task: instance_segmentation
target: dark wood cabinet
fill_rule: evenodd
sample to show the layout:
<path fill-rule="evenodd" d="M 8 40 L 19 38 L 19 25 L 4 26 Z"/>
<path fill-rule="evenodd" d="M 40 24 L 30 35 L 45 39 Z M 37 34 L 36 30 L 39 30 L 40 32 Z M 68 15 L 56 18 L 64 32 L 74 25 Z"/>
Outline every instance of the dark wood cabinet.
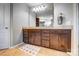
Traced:
<path fill-rule="evenodd" d="M 63 51 L 67 51 L 67 35 L 65 34 L 59 34 L 59 45 L 58 46 L 59 50 Z"/>
<path fill-rule="evenodd" d="M 42 39 L 42 46 L 47 47 L 49 47 L 49 32 L 51 31 L 47 30 L 42 30 L 41 34 L 42 32 L 42 37 L 41 35 Z"/>
<path fill-rule="evenodd" d="M 41 34 L 40 30 L 31 29 L 33 30 L 31 30 L 30 28 L 29 33 L 29 42 L 30 44 L 41 45 Z"/>
<path fill-rule="evenodd" d="M 42 46 L 45 47 L 49 48 L 49 41 L 47 40 L 42 40 Z"/>
<path fill-rule="evenodd" d="M 30 44 L 34 44 L 35 36 L 35 30 L 28 30 L 29 34 L 29 42 Z"/>
<path fill-rule="evenodd" d="M 66 52 L 68 51 L 69 53 L 71 50 L 71 30 L 69 29 L 23 29 L 23 42 L 26 43 L 37 45 L 45 47 L 54 49 Z"/>
<path fill-rule="evenodd" d="M 71 33 L 70 35 L 71 31 L 72 30 L 59 30 L 59 33 L 58 31 L 59 39 L 58 37 L 59 41 L 59 50 L 67 52 L 68 50 L 70 53 L 71 47 Z"/>
<path fill-rule="evenodd" d="M 54 30 L 52 31 L 51 29 L 50 34 L 50 48 L 56 49 L 60 49 L 58 47 L 59 42 L 58 39 L 58 32 L 57 34 L 56 30 Z"/>
<path fill-rule="evenodd" d="M 70 32 L 71 34 L 71 30 L 66 30 L 58 29 L 56 30 L 50 30 L 50 48 L 57 49 L 57 50 L 66 51 L 64 52 L 69 51 L 71 50 L 71 40 L 70 36 L 71 38 Z"/>
<path fill-rule="evenodd" d="M 28 30 L 24 29 L 23 30 L 23 42 L 25 43 L 29 43 L 29 41 Z"/>
<path fill-rule="evenodd" d="M 71 30 L 67 36 L 67 51 L 71 52 Z"/>
<path fill-rule="evenodd" d="M 41 45 L 41 30 L 35 30 L 35 37 L 34 44 L 37 45 Z"/>

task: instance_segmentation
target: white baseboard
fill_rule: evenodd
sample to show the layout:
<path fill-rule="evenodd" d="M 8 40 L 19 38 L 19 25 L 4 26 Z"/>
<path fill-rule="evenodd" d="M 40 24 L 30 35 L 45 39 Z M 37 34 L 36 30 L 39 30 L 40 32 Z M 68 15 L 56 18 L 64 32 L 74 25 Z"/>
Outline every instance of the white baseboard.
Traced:
<path fill-rule="evenodd" d="M 20 43 L 14 46 L 10 47 L 11 48 L 15 48 L 24 43 L 23 41 L 22 43 Z"/>

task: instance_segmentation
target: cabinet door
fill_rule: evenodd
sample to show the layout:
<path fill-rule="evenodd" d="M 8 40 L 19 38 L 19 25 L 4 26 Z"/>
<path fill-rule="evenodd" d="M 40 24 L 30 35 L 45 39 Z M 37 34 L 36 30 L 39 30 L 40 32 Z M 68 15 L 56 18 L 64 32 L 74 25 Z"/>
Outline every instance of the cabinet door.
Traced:
<path fill-rule="evenodd" d="M 34 40 L 36 36 L 35 37 L 35 32 L 31 30 L 29 30 L 29 42 L 30 44 L 34 44 Z"/>
<path fill-rule="evenodd" d="M 57 49 L 58 49 L 58 43 L 59 45 L 58 40 L 58 34 L 54 33 L 50 33 L 50 48 Z"/>
<path fill-rule="evenodd" d="M 71 30 L 69 30 L 65 29 L 67 30 L 60 30 L 59 33 L 59 41 L 60 45 L 59 43 L 59 49 L 63 51 L 67 51 L 70 52 L 71 50 Z"/>
<path fill-rule="evenodd" d="M 37 45 L 41 45 L 41 31 L 39 30 L 35 30 L 35 35 L 34 44 Z"/>
<path fill-rule="evenodd" d="M 42 40 L 42 46 L 47 47 L 49 47 L 49 40 Z"/>
<path fill-rule="evenodd" d="M 68 35 L 66 34 L 59 34 L 59 50 L 64 51 L 66 52 L 67 50 L 67 45 Z"/>

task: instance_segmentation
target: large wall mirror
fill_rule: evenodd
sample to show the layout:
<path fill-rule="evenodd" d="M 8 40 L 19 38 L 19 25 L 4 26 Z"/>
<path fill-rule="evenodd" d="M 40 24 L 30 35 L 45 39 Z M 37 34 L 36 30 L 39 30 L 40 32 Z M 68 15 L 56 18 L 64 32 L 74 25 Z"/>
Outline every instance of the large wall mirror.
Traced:
<path fill-rule="evenodd" d="M 31 12 L 35 14 L 35 18 L 31 17 L 33 18 L 30 18 L 30 23 L 32 23 L 32 19 L 35 19 L 35 25 L 36 27 L 40 27 L 53 26 L 54 18 L 54 7 L 53 3 L 44 3 L 38 4 L 40 3 L 35 3 L 31 4 L 30 2 L 29 6 L 31 6 L 30 9 L 30 14 Z"/>

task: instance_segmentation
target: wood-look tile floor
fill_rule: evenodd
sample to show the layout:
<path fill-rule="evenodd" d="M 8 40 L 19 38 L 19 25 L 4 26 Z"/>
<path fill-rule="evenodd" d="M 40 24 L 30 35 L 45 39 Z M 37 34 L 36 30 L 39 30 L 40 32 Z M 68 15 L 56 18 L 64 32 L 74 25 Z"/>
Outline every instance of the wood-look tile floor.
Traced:
<path fill-rule="evenodd" d="M 0 50 L 0 56 L 32 56 L 28 54 L 19 49 L 19 47 L 14 48 L 8 49 Z M 69 56 L 67 53 L 55 50 L 47 48 L 41 47 L 40 51 L 38 52 L 36 56 Z"/>

